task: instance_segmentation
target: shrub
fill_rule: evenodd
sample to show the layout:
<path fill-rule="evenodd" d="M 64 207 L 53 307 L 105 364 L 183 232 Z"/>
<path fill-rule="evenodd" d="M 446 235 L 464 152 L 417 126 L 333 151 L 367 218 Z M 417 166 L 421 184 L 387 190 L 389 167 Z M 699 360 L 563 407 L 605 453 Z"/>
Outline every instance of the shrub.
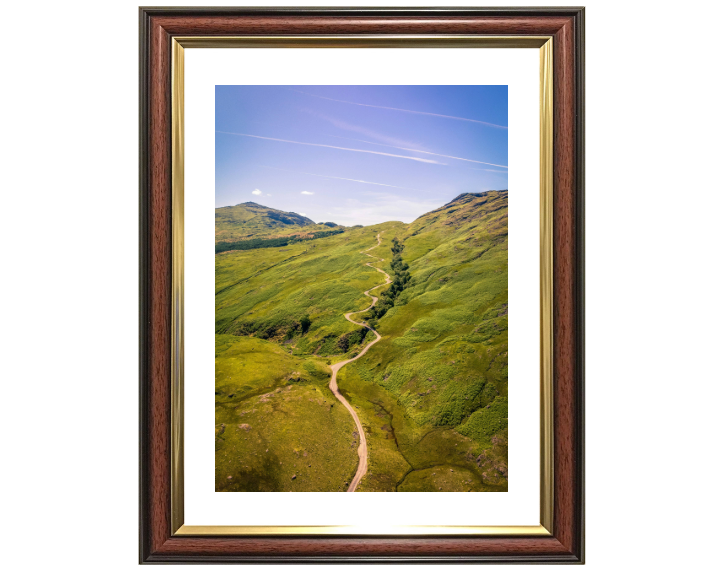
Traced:
<path fill-rule="evenodd" d="M 371 317 L 378 319 L 384 316 L 395 304 L 396 297 L 403 291 L 410 281 L 410 275 L 407 271 L 409 267 L 402 259 L 400 255 L 405 247 L 395 237 L 391 248 L 393 255 L 391 266 L 392 270 L 395 275 L 388 289 L 382 295 L 374 308 L 370 311 Z M 406 298 L 403 303 L 407 302 Z"/>
<path fill-rule="evenodd" d="M 458 432 L 482 443 L 490 445 L 492 436 L 503 429 L 507 428 L 508 406 L 507 397 L 498 396 L 487 406 L 473 413 L 466 421 L 466 422 L 457 428 Z"/>

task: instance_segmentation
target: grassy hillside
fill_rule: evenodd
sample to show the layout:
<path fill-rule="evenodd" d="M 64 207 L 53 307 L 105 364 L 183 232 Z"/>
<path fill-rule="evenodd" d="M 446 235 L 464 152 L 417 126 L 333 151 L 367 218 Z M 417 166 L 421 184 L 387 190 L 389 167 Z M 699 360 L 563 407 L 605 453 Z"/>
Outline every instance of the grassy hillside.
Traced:
<path fill-rule="evenodd" d="M 334 223 L 326 223 L 316 224 L 310 219 L 293 212 L 285 212 L 271 208 L 252 202 L 247 202 L 233 206 L 215 208 L 215 230 L 216 242 L 232 242 L 254 238 L 275 238 L 281 236 L 297 235 L 302 236 L 314 231 L 326 231 L 336 227 Z"/>
<path fill-rule="evenodd" d="M 346 228 L 344 234 L 281 247 L 225 253 L 216 255 L 216 331 L 218 338 L 216 386 L 218 453 L 217 490 L 339 490 L 351 478 L 358 463 L 351 416 L 333 403 L 327 387 L 327 365 L 358 354 L 366 340 L 368 330 L 345 321 L 343 313 L 370 305 L 363 291 L 383 281 L 383 275 L 363 264 L 371 259 L 359 252 L 372 246 L 379 232 L 384 242 L 371 253 L 386 260 L 376 265 L 390 273 L 392 238 L 404 245 L 402 256 L 411 278 L 376 325 L 383 339 L 363 357 L 339 371 L 339 391 L 356 407 L 368 440 L 368 471 L 358 490 L 391 491 L 507 491 L 507 190 L 478 194 L 465 194 L 408 225 L 396 221 L 362 228 Z M 299 462 L 299 448 L 316 460 L 288 481 L 287 462 Z M 321 476 L 309 475 L 310 468 L 321 470 Z"/>
<path fill-rule="evenodd" d="M 357 454 L 352 450 L 356 434 L 350 414 L 338 403 L 328 388 L 329 372 L 324 362 L 292 357 L 271 343 L 252 338 L 228 336 L 216 336 L 216 428 L 216 491 L 344 491 L 357 466 Z"/>

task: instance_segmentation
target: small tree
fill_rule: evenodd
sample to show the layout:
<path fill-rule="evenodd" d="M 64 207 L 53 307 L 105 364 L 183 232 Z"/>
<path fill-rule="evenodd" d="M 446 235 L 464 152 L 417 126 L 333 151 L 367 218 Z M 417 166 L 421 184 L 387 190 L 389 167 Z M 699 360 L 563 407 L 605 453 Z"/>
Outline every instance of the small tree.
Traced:
<path fill-rule="evenodd" d="M 303 335 L 307 332 L 312 322 L 311 321 L 308 315 L 307 314 L 300 318 L 300 324 Z"/>

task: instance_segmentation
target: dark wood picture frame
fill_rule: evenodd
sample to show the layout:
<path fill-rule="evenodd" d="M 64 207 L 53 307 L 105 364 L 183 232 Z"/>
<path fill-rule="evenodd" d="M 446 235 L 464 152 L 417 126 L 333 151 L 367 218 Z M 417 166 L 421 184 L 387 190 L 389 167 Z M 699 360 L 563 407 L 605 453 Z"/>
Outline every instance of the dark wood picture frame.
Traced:
<path fill-rule="evenodd" d="M 140 563 L 459 562 L 546 563 L 583 563 L 584 559 L 584 223 L 584 8 L 357 8 L 343 9 L 321 8 L 140 8 L 140 559 Z M 177 536 L 171 529 L 171 369 L 172 227 L 171 40 L 176 36 L 291 35 L 469 35 L 552 36 L 554 44 L 553 81 L 553 431 L 554 461 L 553 528 L 549 536 Z"/>

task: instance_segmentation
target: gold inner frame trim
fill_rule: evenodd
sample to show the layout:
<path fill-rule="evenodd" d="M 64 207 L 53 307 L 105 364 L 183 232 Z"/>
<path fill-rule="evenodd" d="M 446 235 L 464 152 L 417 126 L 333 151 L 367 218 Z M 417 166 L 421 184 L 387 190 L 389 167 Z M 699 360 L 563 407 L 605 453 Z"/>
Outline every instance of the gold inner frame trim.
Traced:
<path fill-rule="evenodd" d="M 289 535 L 304 536 L 321 535 L 376 536 L 383 535 L 448 536 L 452 535 L 497 536 L 547 536 L 553 533 L 554 488 L 553 389 L 553 86 L 553 42 L 550 36 L 390 36 L 371 36 L 175 37 L 171 40 L 172 172 L 172 265 L 171 376 L 171 529 L 174 536 L 270 536 Z M 184 526 L 184 326 L 184 296 L 183 289 L 184 267 L 184 48 L 455 48 L 539 48 L 539 96 L 540 170 L 539 193 L 540 217 L 540 276 L 539 281 L 540 303 L 540 496 L 539 525 L 517 526 L 348 525 L 334 526 Z"/>
<path fill-rule="evenodd" d="M 540 509 L 540 522 L 551 534 L 553 530 L 554 490 L 554 475 L 553 364 L 553 60 L 553 45 L 551 39 L 540 48 L 540 81 L 539 85 L 540 99 L 540 145 L 539 149 L 540 161 L 539 171 L 540 177 L 540 364 L 540 484 L 541 488 Z"/>
<path fill-rule="evenodd" d="M 170 481 L 171 503 L 171 529 L 174 533 L 183 525 L 184 513 L 184 48 L 177 42 L 172 42 L 171 79 L 172 141 L 172 256 L 171 365 L 171 416 L 170 420 L 171 438 L 171 477 Z"/>
<path fill-rule="evenodd" d="M 404 525 L 383 526 L 375 524 L 373 525 L 313 526 L 182 526 L 175 532 L 174 536 L 226 536 L 231 535 L 262 536 L 292 535 L 301 536 L 343 535 L 354 536 L 403 536 L 407 535 L 422 536 L 451 536 L 455 535 L 478 536 L 551 536 L 550 532 L 542 525 L 532 526 L 442 526 L 420 525 L 416 526 Z"/>

